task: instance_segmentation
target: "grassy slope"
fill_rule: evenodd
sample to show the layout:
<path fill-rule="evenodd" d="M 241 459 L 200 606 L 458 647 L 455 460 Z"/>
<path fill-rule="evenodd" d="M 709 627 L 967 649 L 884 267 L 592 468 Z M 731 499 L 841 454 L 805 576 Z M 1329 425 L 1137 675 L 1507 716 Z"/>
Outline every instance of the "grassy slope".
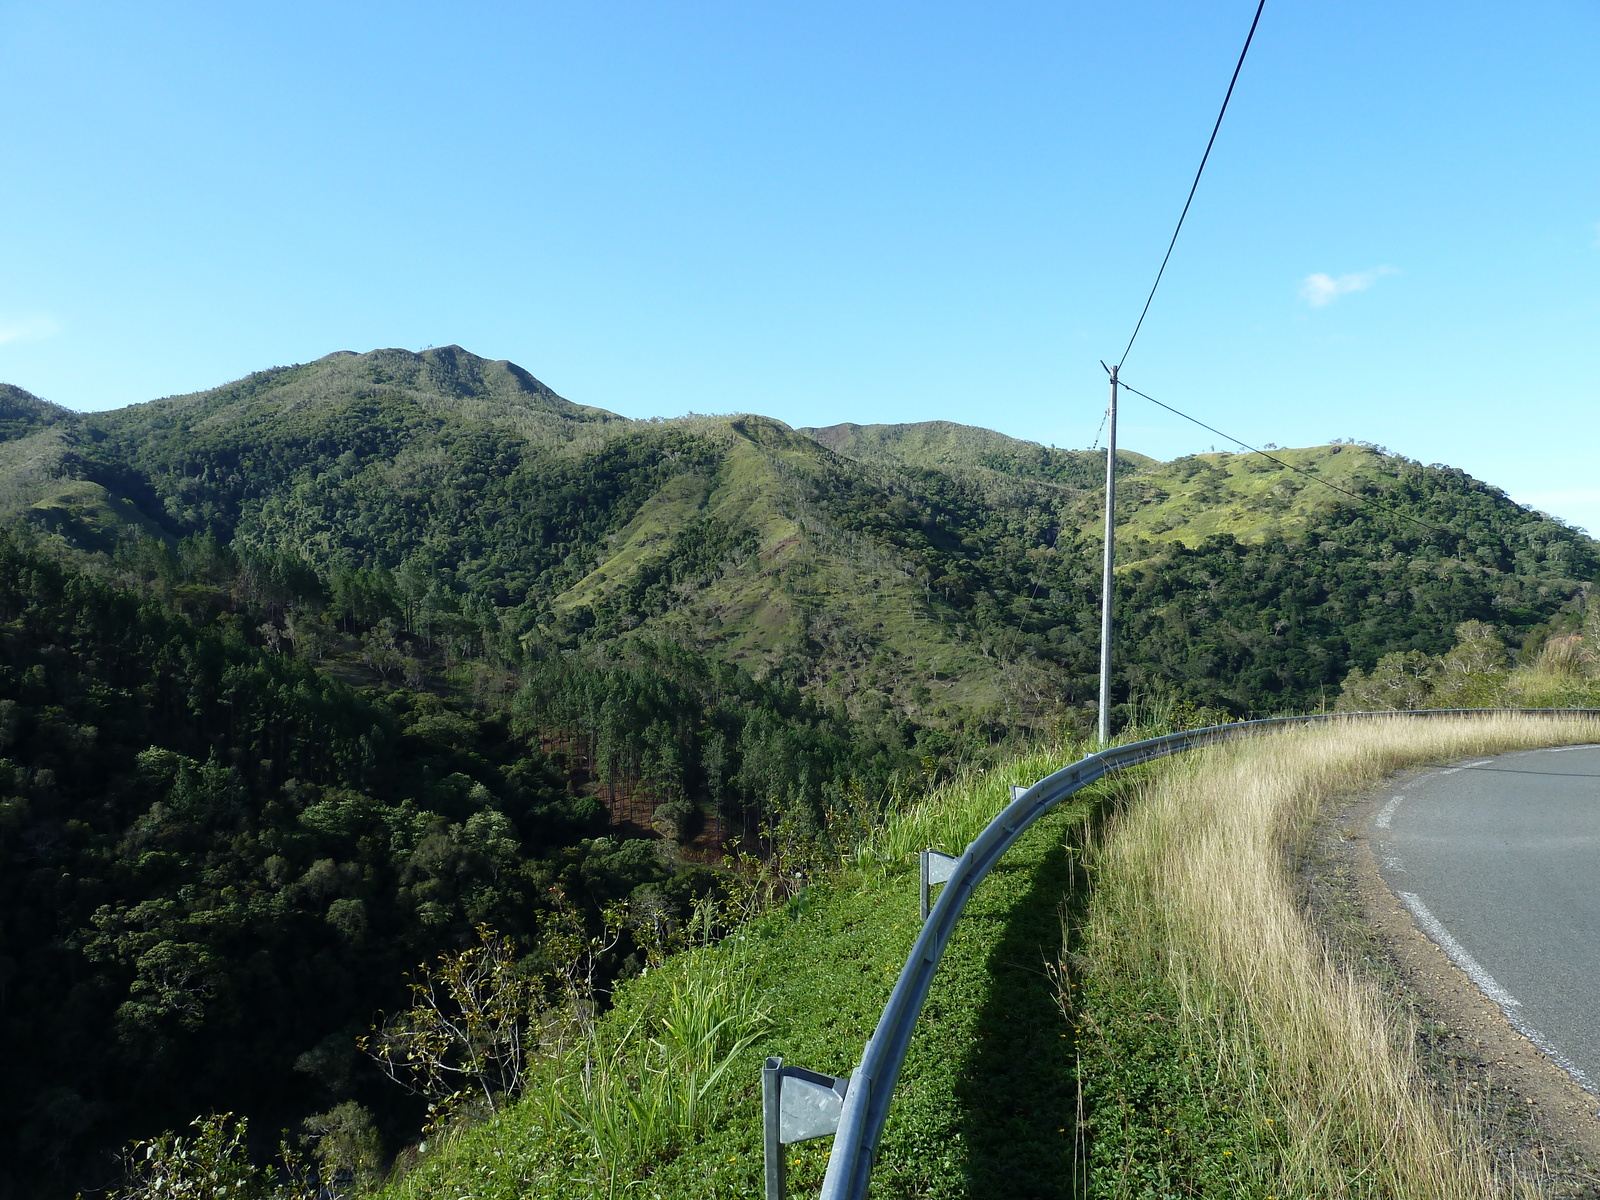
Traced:
<path fill-rule="evenodd" d="M 722 464 L 713 478 L 679 476 L 660 489 L 615 536 L 595 570 L 556 600 L 558 608 L 584 604 L 624 582 L 667 551 L 674 533 L 695 517 L 709 516 L 731 527 L 755 531 L 757 553 L 725 570 L 719 579 L 684 596 L 678 607 L 640 626 L 643 633 L 669 633 L 705 647 L 710 653 L 760 671 L 820 646 L 823 695 L 835 700 L 877 689 L 912 714 L 936 720 L 945 712 L 984 712 L 999 705 L 998 667 L 954 633 L 952 614 L 943 613 L 892 552 L 865 539 L 840 534 L 803 496 L 804 489 L 847 467 L 809 440 L 765 418 L 697 418 L 692 425 L 724 446 Z M 912 688 L 930 678 L 939 686 L 912 695 Z"/>
<path fill-rule="evenodd" d="M 1292 536 L 1340 496 L 1303 475 L 1254 454 L 1208 453 L 1164 463 L 1129 451 L 1120 451 L 1119 529 L 1126 536 L 1196 545 L 1211 535 L 1230 534 L 1244 541 L 1257 541 L 1274 532 Z M 1082 451 L 1062 451 L 1011 438 L 987 429 L 936 421 L 897 425 L 840 425 L 802 431 L 840 454 L 857 459 L 890 461 L 920 469 L 1002 475 L 1017 479 L 1047 481 L 1093 493 L 1101 490 L 1102 456 Z M 1397 462 L 1372 449 L 1351 444 L 1273 451 L 1283 462 L 1348 490 L 1357 490 L 1364 481 L 1382 485 L 1398 478 Z M 1093 535 L 1100 531 L 1099 499 L 1086 495 L 1081 506 L 1081 531 Z"/>
<path fill-rule="evenodd" d="M 1061 896 L 1068 890 L 1083 821 L 1093 800 L 1088 798 L 1041 821 L 976 893 L 937 977 L 900 1081 L 874 1178 L 875 1197 L 1065 1196 L 1071 1169 L 1072 1064 L 1071 1037 L 1046 976 L 1046 962 L 1059 941 Z M 706 970 L 717 957 L 738 961 L 769 1014 L 771 1026 L 745 1054 L 704 1138 L 676 1155 L 662 1157 L 630 1196 L 741 1199 L 759 1193 L 761 1172 L 759 1066 L 766 1055 L 832 1074 L 854 1067 L 915 937 L 918 921 L 914 849 L 929 844 L 957 852 L 1005 802 L 1009 783 L 1030 782 L 1077 755 L 1069 749 L 1020 761 L 949 787 L 896 822 L 869 846 L 861 865 L 820 884 L 713 950 L 685 955 L 623 989 L 610 1021 L 629 1021 L 668 986 L 672 972 Z M 390 1193 L 396 1200 L 440 1197 L 597 1196 L 612 1194 L 566 1130 L 551 1127 L 544 1096 L 536 1091 L 509 1115 L 472 1131 L 428 1158 Z M 790 1180 L 794 1195 L 816 1190 L 825 1166 L 826 1140 L 790 1148 Z"/>
<path fill-rule="evenodd" d="M 1243 541 L 1258 541 L 1276 532 L 1291 537 L 1342 496 L 1338 493 L 1254 454 L 1213 453 L 1148 466 L 1119 488 L 1119 530 L 1126 536 L 1144 537 L 1154 541 L 1177 541 L 1193 547 L 1212 535 L 1229 534 Z M 1274 451 L 1276 458 L 1351 492 L 1367 481 L 1381 485 L 1398 479 L 1397 462 L 1365 446 L 1330 446 Z M 1085 522 L 1085 531 L 1094 531 L 1093 520 Z"/>
<path fill-rule="evenodd" d="M 1473 1136 L 1471 1118 L 1432 1095 L 1414 1063 L 1408 1028 L 1394 1019 L 1370 983 L 1328 960 L 1295 895 L 1285 853 L 1323 803 L 1405 767 L 1522 747 L 1594 740 L 1595 723 L 1495 719 L 1301 730 L 1176 759 L 1118 787 L 1135 797 L 1088 860 L 1097 887 L 1088 893 L 1074 864 L 1093 797 L 1040 823 L 977 893 L 941 967 L 905 1066 L 874 1176 L 875 1197 L 1281 1197 L 1460 1197 L 1528 1194 L 1526 1182 L 1497 1175 Z M 624 989 L 612 1021 L 635 1019 L 681 973 L 737 960 L 772 1024 L 743 1055 L 703 1137 L 656 1159 L 636 1180 L 603 1180 L 537 1092 L 509 1115 L 448 1143 L 388 1193 L 395 1200 L 529 1196 L 745 1197 L 760 1192 L 758 1064 L 764 1054 L 833 1074 L 849 1069 L 874 1024 L 916 931 L 912 848 L 929 843 L 957 850 L 1004 800 L 1003 784 L 1032 780 L 1072 752 L 1015 764 L 949 788 L 890 826 L 867 847 L 858 865 L 714 949 L 682 957 Z M 825 1168 L 826 1140 L 790 1150 L 792 1194 L 814 1194 Z M 1075 937 L 1062 974 L 1050 977 L 1040 954 L 1059 942 L 1064 912 Z M 1069 1021 L 1054 997 L 1065 980 Z"/>
<path fill-rule="evenodd" d="M 80 436 L 74 421 L 66 416 L 57 423 L 0 444 L 0 519 L 20 517 L 66 551 L 91 551 L 109 548 L 133 530 L 158 539 L 167 535 L 128 498 L 92 480 L 76 478 L 64 467 Z"/>
<path fill-rule="evenodd" d="M 1382 1197 L 1388 1200 L 1450 1200 L 1539 1194 L 1538 1185 L 1491 1161 L 1466 1111 L 1431 1091 L 1415 1059 L 1413 1031 L 1368 978 L 1330 956 L 1321 934 L 1310 925 L 1292 872 L 1296 846 L 1328 804 L 1368 789 L 1398 770 L 1532 747 L 1593 742 L 1600 729 L 1592 719 L 1489 718 L 1337 724 L 1230 744 L 1173 760 L 1112 823 L 1089 859 L 1097 887 L 1067 960 L 1074 980 L 1072 1010 L 1084 1043 L 1082 1069 L 1089 1108 L 1088 1192 L 1095 1197 Z"/>
<path fill-rule="evenodd" d="M 887 460 L 927 470 L 977 470 L 1080 487 L 1096 487 L 1102 479 L 1103 453 L 1091 451 L 1062 450 L 1010 437 L 989 429 L 943 421 L 859 426 L 853 423 L 799 430 L 837 453 L 861 460 Z M 1131 472 L 1158 465 L 1157 460 L 1132 451 L 1119 450 L 1120 468 Z"/>
<path fill-rule="evenodd" d="M 1359 493 L 1366 483 L 1382 489 L 1398 482 L 1404 462 L 1370 447 L 1351 444 L 1274 450 L 1273 457 L 1295 469 L 1291 470 L 1257 454 L 1206 453 L 1163 462 L 1129 451 L 1120 451 L 1118 528 L 1122 536 L 1194 546 L 1219 533 L 1252 543 L 1276 533 L 1292 537 L 1346 497 L 1307 476 Z M 977 427 L 937 421 L 898 425 L 841 425 L 801 430 L 838 453 L 859 460 L 892 462 L 923 470 L 950 471 L 1056 484 L 1084 492 L 1079 506 L 1081 531 L 1092 536 L 1100 532 L 1101 456 L 1087 452 L 1055 450 Z"/>

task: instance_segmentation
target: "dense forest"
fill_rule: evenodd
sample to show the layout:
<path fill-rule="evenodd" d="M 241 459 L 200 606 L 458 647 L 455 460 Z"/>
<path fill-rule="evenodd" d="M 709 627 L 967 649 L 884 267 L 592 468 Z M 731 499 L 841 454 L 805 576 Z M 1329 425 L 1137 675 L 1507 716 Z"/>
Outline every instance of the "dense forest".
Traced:
<path fill-rule="evenodd" d="M 637 969 L 651 949 L 627 906 L 671 922 L 729 881 L 729 849 L 805 865 L 834 857 L 885 809 L 1003 743 L 1092 727 L 1098 650 L 1100 457 L 946 423 L 797 430 L 755 415 L 634 421 L 565 401 L 520 368 L 450 349 L 334 355 L 201 393 L 84 416 L 4 386 L 0 394 L 0 611 L 0 1049 L 10 1065 L 0 1145 L 0 1198 L 106 1186 L 117 1144 L 227 1110 L 270 1132 L 357 1101 L 392 1148 L 416 1137 L 423 1114 L 356 1049 L 356 1038 L 406 998 L 405 972 L 492 929 L 510 938 L 530 980 L 557 970 L 555 947 L 609 930 L 598 983 Z M 1286 452 L 1294 473 L 1249 455 L 1120 456 L 1116 718 L 1151 698 L 1235 716 L 1333 707 L 1344 682 L 1444 677 L 1459 639 L 1499 647 L 1498 670 L 1570 657 L 1600 565 L 1600 544 L 1457 470 L 1345 443 Z"/>
<path fill-rule="evenodd" d="M 287 1123 L 356 1089 L 353 1036 L 398 995 L 401 974 L 429 951 L 461 941 L 484 919 L 515 933 L 530 932 L 557 884 L 590 906 L 664 873 L 654 857 L 607 854 L 604 814 L 594 801 L 568 796 L 544 763 L 504 722 L 450 711 L 428 695 L 363 696 L 291 657 L 266 653 L 227 625 L 202 629 L 179 614 L 67 571 L 9 539 L 0 540 L 0 860 L 0 969 L 3 973 L 4 1167 L 8 1194 L 43 1194 L 41 1179 L 133 1134 L 184 1122 L 198 1111 L 241 1109 Z"/>
<path fill-rule="evenodd" d="M 356 1054 L 356 1039 L 380 1012 L 403 1003 L 405 972 L 436 953 L 469 944 L 482 924 L 515 938 L 538 973 L 542 930 L 555 920 L 597 929 L 602 910 L 642 893 L 678 920 L 714 879 L 659 841 L 616 837 L 602 801 L 570 790 L 571 772 L 539 748 L 552 729 L 584 734 L 597 776 L 645 782 L 657 820 L 678 837 L 709 814 L 736 832 L 786 817 L 812 840 L 825 836 L 828 803 L 855 780 L 889 788 L 921 768 L 902 729 L 880 742 L 786 690 L 665 648 L 619 653 L 604 663 L 542 666 L 499 712 L 404 687 L 353 690 L 295 655 L 261 646 L 234 610 L 203 624 L 152 597 L 89 578 L 8 535 L 0 539 L 0 1052 L 6 1058 L 0 1194 L 43 1195 L 67 1181 L 82 1188 L 115 1181 L 107 1151 L 129 1137 L 183 1124 L 198 1111 L 242 1111 L 270 1131 L 355 1098 L 377 1113 L 391 1141 L 414 1135 L 421 1114 Z M 624 937 L 600 966 L 607 975 L 638 969 L 638 947 Z"/>

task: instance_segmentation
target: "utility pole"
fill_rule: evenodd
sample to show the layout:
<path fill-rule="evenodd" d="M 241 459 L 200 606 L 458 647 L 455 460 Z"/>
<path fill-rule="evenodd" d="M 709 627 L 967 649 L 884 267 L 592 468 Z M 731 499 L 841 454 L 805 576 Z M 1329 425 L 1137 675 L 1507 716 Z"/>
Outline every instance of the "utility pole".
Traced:
<path fill-rule="evenodd" d="M 1115 505 L 1116 429 L 1117 425 L 1118 367 L 1110 368 L 1110 396 L 1105 477 L 1106 483 L 1103 572 L 1099 701 L 1099 740 L 1102 746 L 1109 744 L 1111 733 L 1110 715 L 1111 695 Z"/>

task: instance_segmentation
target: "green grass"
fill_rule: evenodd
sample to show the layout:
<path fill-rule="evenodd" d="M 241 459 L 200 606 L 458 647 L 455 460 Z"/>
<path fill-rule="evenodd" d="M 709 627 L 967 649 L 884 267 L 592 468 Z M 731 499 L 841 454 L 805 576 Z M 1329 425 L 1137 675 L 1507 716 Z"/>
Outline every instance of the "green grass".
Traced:
<path fill-rule="evenodd" d="M 1253 454 L 1208 453 L 1169 463 L 1152 464 L 1119 484 L 1119 534 L 1124 537 L 1140 537 L 1155 541 L 1177 541 L 1193 548 L 1212 535 L 1229 534 L 1244 542 L 1257 541 L 1277 531 L 1291 537 L 1314 521 L 1322 510 L 1341 498 L 1339 493 Z M 1343 445 L 1272 451 L 1276 458 L 1347 490 L 1359 491 L 1364 480 L 1390 482 L 1398 475 L 1395 465 L 1378 452 L 1365 446 Z M 1097 532 L 1096 517 L 1086 513 L 1082 527 L 1086 533 Z"/>
<path fill-rule="evenodd" d="M 759 1194 L 761 1173 L 759 1068 L 767 1055 L 834 1075 L 854 1069 L 919 928 L 915 850 L 929 844 L 957 851 L 1004 805 L 1010 782 L 1030 782 L 1078 755 L 1065 748 L 958 781 L 914 808 L 872 840 L 855 866 L 812 885 L 783 908 L 758 919 L 716 947 L 690 952 L 619 989 L 617 1006 L 602 1022 L 610 1037 L 667 1009 L 675 987 L 692 974 L 736 980 L 763 1026 L 705 1103 L 701 1123 L 689 1141 L 664 1135 L 629 1178 L 613 1178 L 556 1101 L 575 1092 L 571 1069 L 551 1065 L 514 1110 L 435 1149 L 387 1193 L 397 1200 L 471 1195 L 476 1198 L 630 1196 L 715 1200 Z M 1071 888 L 1083 826 L 1098 797 L 1087 795 L 1038 822 L 975 893 L 938 973 L 898 1086 L 874 1176 L 874 1197 L 1055 1197 L 1070 1194 L 1075 1084 L 1071 1029 L 1056 1001 L 1047 966 L 1059 951 L 1061 899 Z M 826 1166 L 827 1139 L 789 1148 L 791 1194 L 814 1194 Z"/>
<path fill-rule="evenodd" d="M 1191 1035 L 1182 996 L 1167 974 L 1149 961 L 1132 962 L 1103 936 L 1083 941 L 1074 930 L 1067 945 L 1075 968 L 1063 981 L 1072 998 L 1069 1005 L 1078 1052 L 1084 1119 L 1072 1170 L 1081 1196 L 1165 1200 L 1169 1197 L 1260 1198 L 1275 1194 L 1271 1182 L 1281 1149 L 1257 1102 L 1230 1081 L 1206 1046 Z"/>

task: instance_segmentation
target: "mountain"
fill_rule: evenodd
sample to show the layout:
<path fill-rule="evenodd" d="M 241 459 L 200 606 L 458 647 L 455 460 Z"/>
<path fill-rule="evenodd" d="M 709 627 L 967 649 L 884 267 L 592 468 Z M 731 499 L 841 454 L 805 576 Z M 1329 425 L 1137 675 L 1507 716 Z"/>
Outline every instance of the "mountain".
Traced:
<path fill-rule="evenodd" d="M 635 422 L 564 401 L 520 369 L 448 348 L 417 355 L 391 349 L 264 372 L 225 387 L 84 418 L 65 441 L 51 444 L 50 486 L 21 493 L 28 505 L 11 505 L 79 549 L 104 550 L 115 537 L 155 531 L 168 540 L 203 534 L 243 552 L 296 554 L 323 573 L 372 565 L 425 577 L 451 594 L 488 602 L 532 642 L 559 644 L 625 634 L 683 641 L 763 675 L 779 669 L 807 686 L 856 705 L 946 722 L 974 714 L 1016 713 L 1049 687 L 1027 663 L 1002 663 L 933 596 L 897 546 L 875 535 L 876 475 L 776 422 L 758 416 Z"/>
<path fill-rule="evenodd" d="M 465 622 L 509 636 L 533 659 L 632 640 L 663 641 L 795 686 L 862 719 L 999 734 L 1080 717 L 1095 692 L 1101 453 L 1053 449 L 952 422 L 798 429 L 755 415 L 636 421 L 564 400 L 521 368 L 451 348 L 347 353 L 258 373 L 219 388 L 93 415 L 61 417 L 10 443 L 0 506 L 51 534 L 59 548 L 114 559 L 140 538 L 209 538 L 231 555 L 303 563 L 312 581 L 290 607 L 327 608 L 338 578 L 379 571 L 400 624 Z M 1125 451 L 1119 455 L 1119 696 L 1167 690 L 1195 704 L 1240 713 L 1319 704 L 1349 669 L 1397 649 L 1442 653 L 1460 620 L 1493 621 L 1514 646 L 1571 625 L 1600 560 L 1597 543 L 1449 467 L 1422 465 L 1369 446 L 1333 445 L 1254 455 L 1202 454 L 1164 463 Z"/>
<path fill-rule="evenodd" d="M 868 426 L 846 423 L 823 428 L 804 428 L 800 431 L 835 452 L 853 459 L 885 461 L 919 469 L 1048 482 L 1081 489 L 1102 486 L 1105 454 L 1099 452 L 1062 450 L 1012 438 L 991 430 L 944 421 Z M 1119 472 L 1132 472 L 1156 465 L 1156 460 L 1124 449 L 1118 452 Z"/>
<path fill-rule="evenodd" d="M 952 422 L 797 429 L 752 413 L 637 421 L 565 400 L 521 368 L 449 348 L 342 353 L 112 412 L 76 415 L 10 387 L 0 395 L 0 673 L 0 994 L 10 1089 L 0 1101 L 0 1196 L 72 1194 L 119 1140 L 175 1126 L 202 1109 L 248 1113 L 270 1130 L 359 1097 L 394 1141 L 415 1135 L 417 1114 L 352 1048 L 375 1011 L 404 1000 L 403 970 L 494 926 L 551 969 L 553 920 L 597 937 L 610 905 L 677 921 L 717 878 L 703 864 L 732 839 L 806 870 L 835 861 L 888 810 L 1004 741 L 1092 727 L 1098 647 L 1103 455 L 1041 446 Z M 1117 719 L 1158 700 L 1181 722 L 1330 705 L 1349 672 L 1396 654 L 1444 655 L 1463 621 L 1478 621 L 1526 661 L 1545 640 L 1576 633 L 1600 563 L 1600 544 L 1458 470 L 1346 444 L 1169 461 L 1118 455 Z M 644 960 L 643 922 L 595 968 L 603 985 Z"/>

